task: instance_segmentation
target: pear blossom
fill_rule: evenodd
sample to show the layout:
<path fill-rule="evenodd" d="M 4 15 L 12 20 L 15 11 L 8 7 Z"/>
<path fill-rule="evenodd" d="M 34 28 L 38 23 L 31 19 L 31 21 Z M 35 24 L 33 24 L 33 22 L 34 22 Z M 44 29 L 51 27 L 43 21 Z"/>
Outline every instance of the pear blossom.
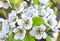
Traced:
<path fill-rule="evenodd" d="M 42 24 L 39 26 L 34 26 L 31 32 L 30 33 L 31 36 L 35 36 L 37 40 L 38 39 L 43 39 L 41 38 L 45 39 L 46 38 L 46 34 L 45 31 L 46 27 Z"/>
<path fill-rule="evenodd" d="M 18 19 L 18 17 L 16 13 L 16 11 L 12 10 L 12 11 L 8 16 L 8 20 L 9 24 L 11 27 L 15 27 L 15 24 Z"/>
<path fill-rule="evenodd" d="M 26 32 L 25 28 L 24 30 L 22 26 L 19 26 L 12 31 L 16 33 L 14 37 L 14 39 L 18 39 L 23 40 L 25 36 Z"/>
<path fill-rule="evenodd" d="M 33 18 L 23 18 L 25 19 L 21 19 L 17 21 L 18 25 L 25 27 L 24 28 L 24 29 L 29 30 L 32 26 L 32 22 L 33 24 L 32 19 Z"/>
<path fill-rule="evenodd" d="M 40 3 L 46 5 L 47 5 L 49 0 L 44 0 L 46 1 L 42 0 L 39 0 Z"/>
<path fill-rule="evenodd" d="M 19 7 L 20 8 L 16 8 L 16 12 L 19 13 L 23 12 L 25 4 L 26 6 L 27 4 L 25 1 L 21 3 Z"/>
<path fill-rule="evenodd" d="M 45 9 L 41 9 L 39 16 L 41 17 L 41 15 L 44 19 L 45 18 L 48 16 L 49 16 L 49 15 L 48 11 L 47 13 Z"/>
<path fill-rule="evenodd" d="M 48 15 L 52 17 L 52 15 L 55 19 L 56 17 L 54 14 L 53 8 L 52 10 L 50 7 L 49 7 L 47 7 L 46 11 L 50 14 Z"/>
<path fill-rule="evenodd" d="M 24 9 L 23 14 L 20 16 L 24 18 L 25 17 L 31 17 L 38 16 L 39 12 L 37 9 L 32 6 L 31 6 L 26 9 Z"/>

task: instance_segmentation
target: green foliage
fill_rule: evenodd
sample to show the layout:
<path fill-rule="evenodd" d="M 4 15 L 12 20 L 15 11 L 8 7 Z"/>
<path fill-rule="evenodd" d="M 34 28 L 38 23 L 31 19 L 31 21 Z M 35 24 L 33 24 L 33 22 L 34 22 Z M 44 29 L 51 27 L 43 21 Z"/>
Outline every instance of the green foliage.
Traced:
<path fill-rule="evenodd" d="M 51 39 L 46 33 L 46 41 L 51 41 Z"/>
<path fill-rule="evenodd" d="M 35 39 L 31 37 L 29 32 L 28 30 L 25 36 L 24 41 L 35 41 Z"/>
<path fill-rule="evenodd" d="M 0 14 L 3 14 L 3 12 L 0 8 Z"/>
<path fill-rule="evenodd" d="M 49 3 L 49 7 L 52 7 L 53 4 L 50 0 Z"/>
<path fill-rule="evenodd" d="M 37 4 L 39 1 L 40 0 L 33 0 L 34 4 Z"/>
<path fill-rule="evenodd" d="M 46 25 L 46 31 L 48 31 L 52 29 L 50 27 Z"/>
<path fill-rule="evenodd" d="M 38 26 L 36 25 L 44 24 L 44 20 L 40 17 L 34 17 L 32 18 L 33 22 L 33 26 Z"/>
<path fill-rule="evenodd" d="M 58 8 L 56 7 L 54 7 L 54 13 L 56 16 L 58 12 Z"/>
<path fill-rule="evenodd" d="M 8 37 L 8 41 L 12 41 L 12 33 L 9 33 Z"/>
<path fill-rule="evenodd" d="M 58 1 L 56 0 L 51 0 L 55 3 Z"/>
<path fill-rule="evenodd" d="M 10 2 L 13 8 L 19 7 L 21 2 L 23 2 L 23 0 L 10 0 Z"/>

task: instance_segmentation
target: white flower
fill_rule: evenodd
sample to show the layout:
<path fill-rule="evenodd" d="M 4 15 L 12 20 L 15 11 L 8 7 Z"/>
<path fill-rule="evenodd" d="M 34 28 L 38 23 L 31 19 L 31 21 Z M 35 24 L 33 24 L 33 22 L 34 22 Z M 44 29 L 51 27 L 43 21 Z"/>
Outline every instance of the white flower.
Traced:
<path fill-rule="evenodd" d="M 46 33 L 44 32 L 46 28 L 42 23 L 40 26 L 34 26 L 31 32 L 30 31 L 31 36 L 35 36 L 37 40 L 38 39 L 43 39 L 41 38 L 45 39 L 46 37 Z"/>
<path fill-rule="evenodd" d="M 7 20 L 5 20 L 2 24 L 2 32 L 6 34 L 10 32 L 10 29 L 8 28 L 10 28 Z"/>
<path fill-rule="evenodd" d="M 42 0 L 39 0 L 40 3 L 45 5 L 49 3 L 47 2 L 50 0 L 44 0 L 46 1 Z"/>
<path fill-rule="evenodd" d="M 0 18 L 0 31 L 2 31 L 4 19 L 2 18 Z"/>
<path fill-rule="evenodd" d="M 50 14 L 48 15 L 52 17 L 52 15 L 55 19 L 56 17 L 54 14 L 53 8 L 52 10 L 50 7 L 49 7 L 47 7 L 46 11 Z"/>
<path fill-rule="evenodd" d="M 0 8 L 4 7 L 3 6 L 3 2 L 1 0 L 0 2 Z"/>
<path fill-rule="evenodd" d="M 41 9 L 40 14 L 38 14 L 44 18 L 48 16 L 49 15 L 48 11 L 47 13 L 45 9 Z"/>
<path fill-rule="evenodd" d="M 38 16 L 39 12 L 40 11 L 36 10 L 37 9 L 32 6 L 31 6 L 26 9 L 24 9 L 23 14 L 20 16 L 23 18 L 27 17 L 31 17 Z"/>
<path fill-rule="evenodd" d="M 0 33 L 0 39 L 7 38 L 7 35 L 5 33 L 1 32 Z"/>
<path fill-rule="evenodd" d="M 18 19 L 18 17 L 16 13 L 17 12 L 13 10 L 11 11 L 13 12 L 9 13 L 8 18 L 9 25 L 12 27 L 15 27 L 15 24 Z"/>
<path fill-rule="evenodd" d="M 9 28 L 8 21 L 3 19 L 4 18 L 0 18 L 0 25 L 1 29 L 0 27 L 0 32 L 5 33 L 5 34 L 9 33 Z"/>
<path fill-rule="evenodd" d="M 45 23 L 49 26 L 50 26 L 50 28 L 56 27 L 57 23 L 58 24 L 56 20 L 56 19 L 51 16 L 49 16 L 49 17 L 45 19 Z"/>
<path fill-rule="evenodd" d="M 16 21 L 17 17 L 18 18 L 15 11 L 12 10 L 11 14 L 10 12 L 8 16 L 8 21 L 11 22 Z"/>
<path fill-rule="evenodd" d="M 24 6 L 28 4 L 24 1 L 24 2 L 21 3 L 19 7 L 20 8 L 16 8 L 16 12 L 19 13 L 23 11 L 24 10 Z"/>
<path fill-rule="evenodd" d="M 33 18 L 24 18 L 26 19 L 21 19 L 17 21 L 18 25 L 20 25 L 21 27 L 21 25 L 27 30 L 29 30 L 32 26 L 32 22 L 33 24 L 32 19 Z"/>
<path fill-rule="evenodd" d="M 26 32 L 24 28 L 23 30 L 23 27 L 19 26 L 12 31 L 15 32 L 17 34 L 13 37 L 16 39 L 18 39 L 23 40 L 25 36 Z"/>

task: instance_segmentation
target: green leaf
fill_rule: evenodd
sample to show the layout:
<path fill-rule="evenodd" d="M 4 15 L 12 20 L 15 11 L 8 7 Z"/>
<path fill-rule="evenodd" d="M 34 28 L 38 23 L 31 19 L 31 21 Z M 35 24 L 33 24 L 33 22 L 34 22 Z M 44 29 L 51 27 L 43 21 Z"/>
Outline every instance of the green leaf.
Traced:
<path fill-rule="evenodd" d="M 30 35 L 28 30 L 25 36 L 24 41 L 35 41 L 35 39 L 30 36 Z"/>
<path fill-rule="evenodd" d="M 0 14 L 3 14 L 3 12 L 4 11 L 0 10 Z"/>
<path fill-rule="evenodd" d="M 52 29 L 48 26 L 46 26 L 46 31 L 48 31 Z"/>
<path fill-rule="evenodd" d="M 50 0 L 49 3 L 49 7 L 52 7 L 53 4 Z"/>
<path fill-rule="evenodd" d="M 56 0 L 51 0 L 55 3 L 58 1 Z"/>
<path fill-rule="evenodd" d="M 51 41 L 51 39 L 48 35 L 47 33 L 46 35 L 46 41 Z"/>
<path fill-rule="evenodd" d="M 34 4 L 37 4 L 39 1 L 40 0 L 33 0 Z"/>
<path fill-rule="evenodd" d="M 8 41 L 12 41 L 12 33 L 9 33 L 8 36 Z"/>
<path fill-rule="evenodd" d="M 54 13 L 56 16 L 58 12 L 58 8 L 56 7 L 54 7 Z"/>
<path fill-rule="evenodd" d="M 10 2 L 13 8 L 19 7 L 21 2 L 23 2 L 23 0 L 10 0 Z"/>
<path fill-rule="evenodd" d="M 33 22 L 33 26 L 38 26 L 36 25 L 44 24 L 44 20 L 40 17 L 34 17 L 32 18 Z"/>

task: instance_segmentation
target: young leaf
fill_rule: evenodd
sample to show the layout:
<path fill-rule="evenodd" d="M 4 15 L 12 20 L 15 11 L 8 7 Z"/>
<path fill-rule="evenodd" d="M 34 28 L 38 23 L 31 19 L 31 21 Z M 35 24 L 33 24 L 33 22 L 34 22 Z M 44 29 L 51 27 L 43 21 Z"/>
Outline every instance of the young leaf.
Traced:
<path fill-rule="evenodd" d="M 40 17 L 34 17 L 32 18 L 33 22 L 33 26 L 39 25 L 44 23 L 44 20 Z"/>
<path fill-rule="evenodd" d="M 51 39 L 46 33 L 46 41 L 51 41 Z"/>
<path fill-rule="evenodd" d="M 58 8 L 56 7 L 54 7 L 54 13 L 56 16 L 58 12 Z"/>
<path fill-rule="evenodd" d="M 35 41 L 34 38 L 31 37 L 28 31 L 25 36 L 24 41 Z"/>
<path fill-rule="evenodd" d="M 8 36 L 8 41 L 12 41 L 12 33 L 9 33 Z"/>
<path fill-rule="evenodd" d="M 19 7 L 21 2 L 23 2 L 23 0 L 10 0 L 10 2 L 13 8 Z"/>
<path fill-rule="evenodd" d="M 34 4 L 38 4 L 39 0 L 33 0 Z"/>

